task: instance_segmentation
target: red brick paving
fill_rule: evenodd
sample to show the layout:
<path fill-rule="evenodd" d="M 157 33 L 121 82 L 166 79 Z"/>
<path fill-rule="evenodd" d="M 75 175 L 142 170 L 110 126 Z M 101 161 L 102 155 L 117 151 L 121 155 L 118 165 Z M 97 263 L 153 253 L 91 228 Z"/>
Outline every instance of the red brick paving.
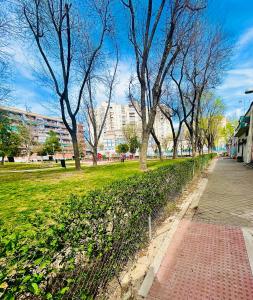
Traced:
<path fill-rule="evenodd" d="M 154 282 L 149 292 L 147 299 L 170 299 L 174 300 L 187 299 L 202 300 L 206 299 L 243 300 L 253 300 L 253 278 L 250 267 L 242 232 L 240 228 L 226 225 L 216 225 L 183 220 L 174 236 L 173 240 L 163 260 Z"/>

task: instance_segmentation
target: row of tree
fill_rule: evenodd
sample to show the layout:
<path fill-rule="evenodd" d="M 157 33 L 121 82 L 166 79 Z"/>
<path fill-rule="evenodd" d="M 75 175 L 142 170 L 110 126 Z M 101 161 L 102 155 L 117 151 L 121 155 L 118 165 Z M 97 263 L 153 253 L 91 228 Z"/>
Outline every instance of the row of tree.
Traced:
<path fill-rule="evenodd" d="M 77 122 L 81 119 L 86 125 L 85 137 L 92 150 L 94 163 L 96 164 L 98 144 L 106 121 L 117 80 L 118 62 L 118 47 L 117 22 L 124 22 L 129 29 L 127 35 L 134 54 L 135 71 L 129 80 L 128 98 L 134 106 L 142 122 L 140 150 L 140 166 L 142 170 L 147 170 L 147 147 L 151 135 L 161 150 L 161 146 L 154 130 L 154 123 L 158 108 L 160 108 L 172 126 L 174 156 L 176 156 L 179 138 L 184 124 L 187 128 L 190 138 L 193 157 L 203 143 L 202 136 L 208 134 L 201 124 L 211 129 L 211 118 L 204 110 L 204 96 L 219 83 L 230 52 L 230 47 L 221 29 L 210 25 L 206 21 L 207 1 L 201 0 L 149 0 L 145 1 L 123 0 L 117 2 L 110 0 L 79 1 L 75 0 L 18 0 L 15 5 L 18 27 L 27 42 L 32 41 L 40 55 L 39 59 L 43 67 L 43 82 L 50 86 L 57 100 L 63 121 L 72 138 L 76 169 L 80 169 L 80 156 L 77 137 Z M 102 86 L 107 103 L 102 120 L 98 118 L 96 107 L 96 88 Z M 207 138 L 210 149 L 213 142 L 213 136 Z M 129 21 L 122 17 L 125 12 L 129 15 Z M 115 15 L 115 11 L 120 11 L 120 19 Z M 207 116 L 202 118 L 201 113 Z"/>
<path fill-rule="evenodd" d="M 233 135 L 238 122 L 236 119 L 228 119 L 224 117 L 225 107 L 224 103 L 221 99 L 215 98 L 212 94 L 208 94 L 201 98 L 201 105 L 199 121 L 199 128 L 198 143 L 196 147 L 199 154 L 203 154 L 205 147 L 209 153 L 215 149 L 221 143 L 223 147 L 228 144 Z M 177 157 L 179 152 L 188 151 L 190 155 L 192 148 L 192 140 L 188 130 L 185 124 L 176 124 L 174 128 L 173 119 L 171 115 L 171 110 L 168 111 L 168 106 L 164 105 L 160 105 L 163 115 L 170 121 L 167 130 L 167 135 L 159 140 L 159 138 L 153 139 L 150 144 L 154 152 L 159 154 L 161 160 L 163 156 L 163 151 L 166 152 L 172 148 L 173 158 Z M 135 154 L 140 145 L 140 141 L 141 135 L 138 128 L 133 125 L 127 125 L 123 127 L 123 134 L 124 138 L 127 143 L 127 151 L 120 151 L 123 153 L 128 152 Z M 176 128 L 177 132 L 172 130 Z"/>

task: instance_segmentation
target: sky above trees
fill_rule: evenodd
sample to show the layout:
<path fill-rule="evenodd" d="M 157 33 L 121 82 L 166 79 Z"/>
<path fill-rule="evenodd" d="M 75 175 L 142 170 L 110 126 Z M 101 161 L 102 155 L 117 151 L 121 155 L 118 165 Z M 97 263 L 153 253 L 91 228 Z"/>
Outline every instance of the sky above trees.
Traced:
<path fill-rule="evenodd" d="M 239 117 L 243 112 L 253 99 L 253 95 L 244 95 L 245 90 L 253 87 L 253 58 L 252 54 L 253 44 L 253 2 L 250 0 L 238 1 L 240 0 L 210 0 L 207 16 L 208 21 L 213 24 L 218 23 L 222 25 L 231 40 L 234 47 L 233 54 L 230 62 L 221 84 L 216 90 L 216 95 L 224 100 L 227 106 L 226 115 Z M 36 72 L 37 64 L 35 61 L 36 52 L 31 50 L 36 48 L 29 45 L 25 45 L 23 41 L 17 38 L 12 38 L 9 42 L 8 51 L 12 56 L 11 62 L 12 78 L 13 100 L 10 104 L 24 109 L 26 107 L 35 112 L 44 114 L 55 115 L 56 111 L 48 108 L 53 96 L 49 88 L 41 84 Z M 120 50 L 118 73 L 118 84 L 115 91 L 113 101 L 119 103 L 123 103 L 127 101 L 126 93 L 128 88 L 129 78 L 134 68 L 133 55 L 133 51 L 128 42 L 127 37 L 127 12 L 124 12 L 122 6 L 118 3 L 114 8 L 114 13 L 116 17 L 116 33 L 119 40 Z M 103 101 L 103 89 L 97 88 L 97 101 Z"/>

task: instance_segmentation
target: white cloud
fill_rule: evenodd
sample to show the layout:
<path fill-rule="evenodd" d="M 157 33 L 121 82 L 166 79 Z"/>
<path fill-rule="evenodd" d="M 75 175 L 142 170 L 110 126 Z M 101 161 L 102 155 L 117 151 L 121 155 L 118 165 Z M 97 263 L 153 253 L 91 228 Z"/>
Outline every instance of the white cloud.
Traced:
<path fill-rule="evenodd" d="M 245 33 L 241 35 L 237 43 L 237 46 L 241 48 L 242 48 L 248 45 L 248 44 L 253 42 L 253 27 L 252 27 L 248 29 Z"/>
<path fill-rule="evenodd" d="M 21 109 L 26 109 L 26 107 L 30 109 L 31 111 L 42 114 L 48 114 L 48 110 L 43 106 L 43 98 L 38 94 L 34 91 L 28 88 L 21 86 L 16 86 L 14 93 L 15 102 L 15 106 Z"/>
<path fill-rule="evenodd" d="M 128 90 L 129 86 L 129 82 L 130 78 L 133 73 L 133 67 L 130 61 L 120 61 L 118 71 L 118 80 L 115 90 L 114 96 L 117 102 L 122 102 L 126 101 L 127 97 Z"/>
<path fill-rule="evenodd" d="M 11 40 L 5 50 L 10 56 L 11 57 L 11 61 L 12 67 L 15 72 L 21 74 L 19 75 L 29 80 L 34 80 L 34 78 L 33 71 L 36 65 L 36 61 L 32 54 L 26 49 L 24 44 L 19 40 Z"/>
<path fill-rule="evenodd" d="M 253 41 L 253 27 L 251 27 L 243 33 L 239 38 L 235 46 L 235 51 L 231 61 L 233 64 L 230 70 L 227 71 L 224 77 L 224 80 L 221 85 L 217 87 L 216 92 L 217 96 L 221 96 L 225 100 L 227 107 L 227 116 L 238 116 L 242 115 L 249 105 L 252 100 L 252 95 L 245 95 L 245 91 L 253 88 L 253 59 L 252 55 Z"/>
<path fill-rule="evenodd" d="M 227 114 L 226 114 L 228 118 L 234 118 L 238 119 L 240 119 L 238 118 L 244 114 L 243 109 L 242 107 L 234 109 L 233 109 L 227 112 Z"/>
<path fill-rule="evenodd" d="M 253 86 L 253 68 L 235 68 L 228 71 L 224 81 L 221 86 L 216 89 L 217 96 L 221 96 L 225 102 L 227 107 L 227 116 L 234 117 L 238 117 L 244 114 L 252 100 L 252 95 L 245 95 L 245 91 Z"/>
<path fill-rule="evenodd" d="M 120 60 L 118 65 L 117 76 L 115 86 L 113 93 L 113 101 L 119 103 L 123 103 L 127 101 L 127 95 L 129 83 L 130 78 L 133 72 L 133 69 L 131 61 Z M 101 82 L 101 84 L 97 84 L 96 89 L 96 99 L 97 103 L 100 103 L 107 100 L 107 99 L 105 87 Z M 111 73 L 113 72 L 114 64 L 116 62 L 113 62 L 109 65 L 112 65 L 111 69 Z"/>
<path fill-rule="evenodd" d="M 237 68 L 227 71 L 225 79 L 221 86 L 217 88 L 220 91 L 228 91 L 231 89 L 237 89 L 237 95 L 241 94 L 242 95 L 243 95 L 245 90 L 251 88 L 253 85 L 253 68 Z"/>

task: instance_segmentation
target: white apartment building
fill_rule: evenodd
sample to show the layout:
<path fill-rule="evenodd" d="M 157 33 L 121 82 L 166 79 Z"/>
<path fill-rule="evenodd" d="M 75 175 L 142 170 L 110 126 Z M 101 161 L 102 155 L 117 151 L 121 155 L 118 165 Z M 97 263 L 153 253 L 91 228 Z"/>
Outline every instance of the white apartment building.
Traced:
<path fill-rule="evenodd" d="M 99 142 L 99 152 L 106 154 L 115 153 L 115 147 L 119 144 L 125 142 L 123 132 L 123 127 L 127 125 L 134 125 L 137 129 L 138 134 L 141 135 L 141 119 L 137 112 L 135 108 L 131 103 L 123 104 L 111 103 L 108 114 L 105 124 L 104 129 Z M 160 110 L 158 110 L 155 121 L 154 125 L 154 129 L 157 136 L 160 141 L 165 138 L 170 134 L 170 125 L 168 120 L 164 116 Z M 107 107 L 107 103 L 103 102 L 97 109 L 97 113 L 98 121 L 101 123 Z M 153 153 L 153 149 L 154 141 L 150 137 L 150 143 L 149 147 L 148 152 L 151 156 Z"/>

